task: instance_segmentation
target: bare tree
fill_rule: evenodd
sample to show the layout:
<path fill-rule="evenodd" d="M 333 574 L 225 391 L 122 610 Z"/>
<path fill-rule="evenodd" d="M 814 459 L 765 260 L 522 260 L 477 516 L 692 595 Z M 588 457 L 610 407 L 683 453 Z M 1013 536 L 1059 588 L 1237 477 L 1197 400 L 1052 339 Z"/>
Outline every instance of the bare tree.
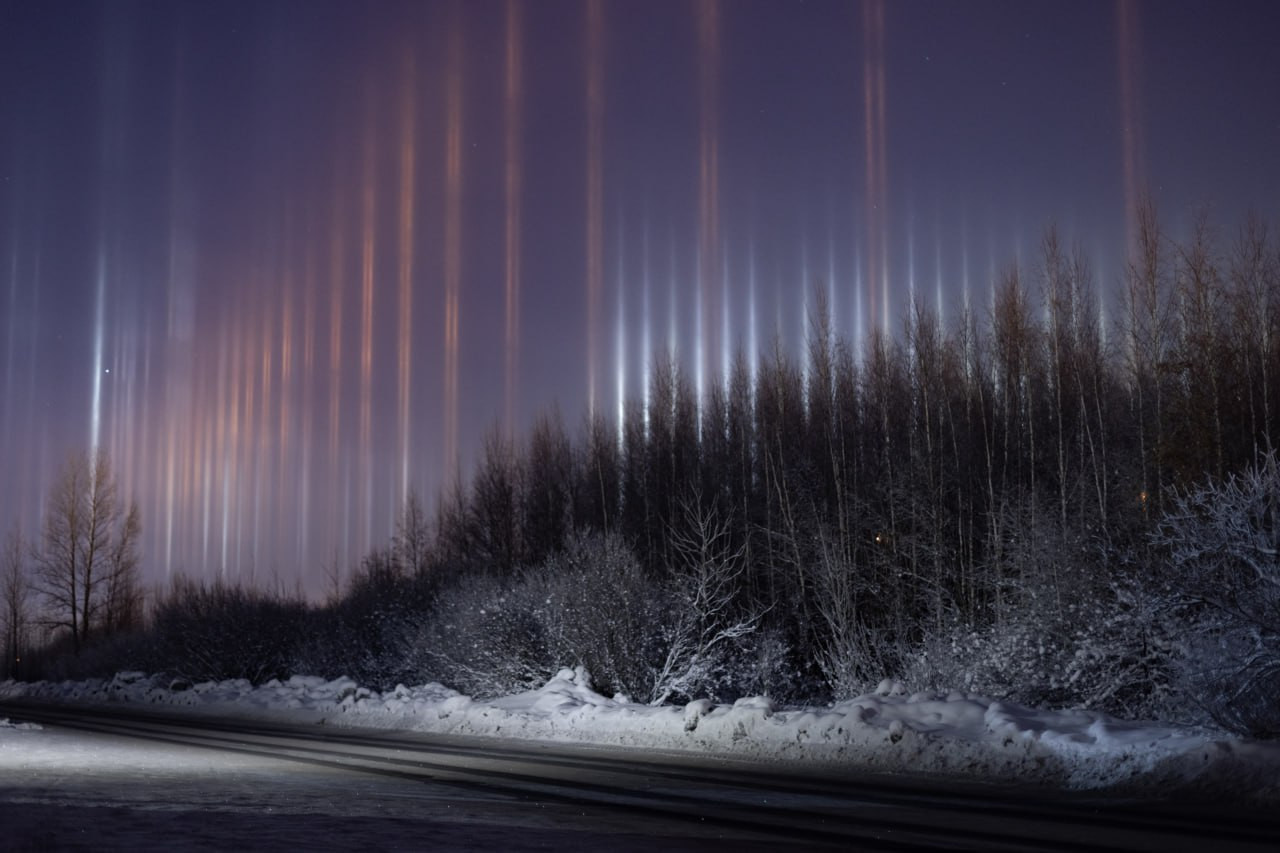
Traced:
<path fill-rule="evenodd" d="M 738 601 L 746 566 L 746 543 L 734 543 L 732 519 L 721 515 L 714 506 L 704 503 L 696 494 L 680 502 L 683 517 L 681 526 L 673 526 L 669 534 L 673 551 L 679 561 L 673 572 L 675 595 L 680 611 L 672 628 L 666 654 L 655 684 L 653 704 L 661 704 L 674 694 L 690 695 L 713 684 L 718 660 L 731 644 L 756 631 L 762 615 L 759 611 L 742 607 Z"/>
<path fill-rule="evenodd" d="M 621 455 L 615 431 L 601 413 L 585 417 L 576 467 L 576 487 L 574 493 L 574 522 L 578 529 L 608 533 L 617 525 L 620 507 L 621 487 Z"/>
<path fill-rule="evenodd" d="M 573 449 L 557 409 L 549 414 L 541 416 L 534 424 L 526 449 L 525 480 L 521 509 L 525 557 L 530 564 L 538 564 L 563 547 L 571 525 L 572 511 Z"/>
<path fill-rule="evenodd" d="M 322 568 L 325 580 L 326 590 L 326 607 L 336 607 L 343 599 L 343 587 L 342 568 L 335 550 L 331 558 L 323 564 Z"/>
<path fill-rule="evenodd" d="M 471 538 L 471 526 L 468 522 L 470 515 L 470 505 L 467 492 L 460 477 L 454 477 L 450 485 L 441 491 L 437 500 L 435 528 L 435 538 L 437 567 L 446 569 L 450 573 L 455 572 L 467 565 L 474 550 Z"/>
<path fill-rule="evenodd" d="M 0 556 L 0 614 L 4 631 L 4 661 L 0 674 L 5 677 L 13 677 L 20 673 L 21 659 L 28 636 L 31 590 L 30 579 L 27 573 L 26 550 L 21 534 L 16 527 L 6 537 L 4 549 Z"/>
<path fill-rule="evenodd" d="M 817 664 L 834 697 L 842 699 L 857 695 L 874 682 L 892 671 L 901 655 L 892 638 L 894 632 L 876 629 L 867 617 L 876 611 L 876 589 L 864 565 L 858 564 L 856 552 L 843 552 L 825 536 L 820 553 L 808 566 L 816 591 L 816 626 L 813 649 Z"/>
<path fill-rule="evenodd" d="M 1052 386 L 1052 410 L 1054 421 L 1059 520 L 1061 534 L 1065 536 L 1068 528 L 1068 512 L 1070 491 L 1067 459 L 1070 443 L 1067 423 L 1071 420 L 1068 410 L 1075 401 L 1067 388 L 1075 359 L 1075 294 L 1073 270 L 1055 227 L 1046 230 L 1041 244 L 1044 299 L 1048 314 L 1046 328 L 1048 343 L 1049 367 L 1048 375 Z"/>
<path fill-rule="evenodd" d="M 512 572 L 520 560 L 519 509 L 522 477 L 518 459 L 513 444 L 496 425 L 486 437 L 481 461 L 472 478 L 470 509 L 470 522 L 472 526 L 473 559 L 478 561 L 485 569 L 505 575 Z"/>
<path fill-rule="evenodd" d="M 1275 404 L 1272 395 L 1280 315 L 1280 253 L 1276 252 L 1275 238 L 1261 219 L 1252 216 L 1241 230 L 1230 261 L 1231 300 L 1233 305 L 1232 321 L 1241 352 L 1241 368 L 1245 379 L 1254 460 L 1273 448 L 1273 409 Z"/>
<path fill-rule="evenodd" d="M 1166 451 L 1164 382 L 1161 372 L 1169 356 L 1171 315 L 1168 296 L 1169 285 L 1166 241 L 1152 201 L 1148 198 L 1138 208 L 1138 236 L 1133 258 L 1126 266 L 1124 288 L 1125 310 L 1124 333 L 1126 338 L 1130 387 L 1137 426 L 1141 467 L 1141 498 L 1143 507 L 1152 504 L 1158 511 L 1163 509 L 1165 474 L 1162 458 Z"/>
<path fill-rule="evenodd" d="M 405 503 L 397 520 L 393 544 L 394 555 L 405 571 L 416 577 L 422 576 L 428 569 L 431 557 L 430 548 L 430 526 L 427 515 L 416 490 L 410 489 L 406 497 Z"/>
<path fill-rule="evenodd" d="M 1174 279 L 1175 313 L 1179 334 L 1172 348 L 1168 373 L 1176 380 L 1176 397 L 1173 403 L 1170 447 L 1167 454 L 1173 474 L 1185 482 L 1193 482 L 1206 472 L 1220 480 L 1226 473 L 1224 454 L 1224 410 L 1232 380 L 1229 372 L 1241 330 L 1227 327 L 1224 320 L 1226 295 L 1211 229 L 1203 212 L 1197 217 L 1191 238 L 1178 248 Z"/>
<path fill-rule="evenodd" d="M 100 450 L 92 460 L 83 452 L 69 458 L 49 497 L 43 534 L 43 546 L 37 555 L 36 584 L 47 605 L 46 624 L 51 630 L 65 629 L 70 632 L 73 649 L 77 654 L 90 636 L 91 629 L 111 627 L 110 618 L 140 611 L 136 581 L 137 541 L 142 527 L 135 505 L 125 514 L 119 498 L 118 488 L 106 453 Z"/>
<path fill-rule="evenodd" d="M 140 557 L 138 547 L 141 531 L 141 518 L 137 503 L 131 501 L 128 511 L 124 515 L 108 553 L 107 570 L 104 580 L 105 585 L 103 627 L 109 634 L 132 629 L 140 626 L 143 614 L 143 596 L 139 576 Z"/>

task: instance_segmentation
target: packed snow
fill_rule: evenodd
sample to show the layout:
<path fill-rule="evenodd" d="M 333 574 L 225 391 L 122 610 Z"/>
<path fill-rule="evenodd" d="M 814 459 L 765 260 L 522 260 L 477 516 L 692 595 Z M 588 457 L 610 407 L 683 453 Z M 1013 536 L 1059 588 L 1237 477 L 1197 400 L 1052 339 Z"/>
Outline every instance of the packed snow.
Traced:
<path fill-rule="evenodd" d="M 303 764 L 279 758 L 18 723 L 0 722 L 0 851 L 70 850 L 187 851 L 264 850 L 546 850 L 605 849 L 646 853 L 658 849 L 704 849 L 717 838 L 692 824 L 669 829 L 684 834 L 671 839 L 639 817 L 577 805 L 531 802 L 517 794 L 457 788 L 427 781 Z M 747 839 L 733 849 L 769 850 Z"/>
<path fill-rule="evenodd" d="M 873 771 L 961 775 L 996 781 L 1018 781 L 1080 789 L 1164 790 L 1189 787 L 1242 792 L 1268 799 L 1280 799 L 1280 744 L 1249 741 L 1209 730 L 1146 722 L 1125 722 L 1094 711 L 1033 709 L 969 693 L 910 693 L 899 681 L 885 680 L 871 693 L 824 707 L 779 708 L 767 697 L 748 697 L 726 705 L 698 699 L 683 706 L 651 706 L 595 693 L 584 670 L 563 669 L 540 689 L 481 702 L 436 683 L 376 692 L 345 678 L 293 677 L 256 686 L 242 680 L 190 684 L 137 673 L 122 673 L 109 680 L 0 684 L 0 699 L 163 705 L 232 716 L 497 738 L 514 738 L 707 753 L 767 762 L 814 761 Z"/>

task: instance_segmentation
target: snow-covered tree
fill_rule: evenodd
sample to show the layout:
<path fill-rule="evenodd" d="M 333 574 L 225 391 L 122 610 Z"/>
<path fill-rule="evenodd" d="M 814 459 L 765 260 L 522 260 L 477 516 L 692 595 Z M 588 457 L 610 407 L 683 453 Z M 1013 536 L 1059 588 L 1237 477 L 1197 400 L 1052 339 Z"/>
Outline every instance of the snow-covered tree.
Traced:
<path fill-rule="evenodd" d="M 741 579 L 746 569 L 746 543 L 734 543 L 732 520 L 694 496 L 681 502 L 683 523 L 669 533 L 672 550 L 678 561 L 672 572 L 673 589 L 677 610 L 670 626 L 665 656 L 657 675 L 652 702 L 659 704 L 676 694 L 690 697 L 714 685 L 732 646 L 754 633 L 760 621 L 760 612 L 740 604 Z"/>
<path fill-rule="evenodd" d="M 1173 574 L 1172 583 L 1191 626 L 1186 639 L 1185 680 L 1195 698 L 1218 723 L 1233 731 L 1267 737 L 1280 737 L 1280 469 L 1274 452 L 1258 464 L 1222 481 L 1214 481 L 1178 497 L 1157 528 L 1156 542 L 1166 548 Z"/>

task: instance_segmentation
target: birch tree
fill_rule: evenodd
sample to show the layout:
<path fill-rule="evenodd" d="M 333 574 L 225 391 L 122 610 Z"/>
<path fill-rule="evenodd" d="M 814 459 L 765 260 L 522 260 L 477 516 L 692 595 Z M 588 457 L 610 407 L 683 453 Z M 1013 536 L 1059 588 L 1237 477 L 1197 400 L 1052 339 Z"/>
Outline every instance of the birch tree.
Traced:
<path fill-rule="evenodd" d="M 142 530 L 136 506 L 125 510 L 106 452 L 100 451 L 92 458 L 83 453 L 69 457 L 48 498 L 42 540 L 36 563 L 35 583 L 46 605 L 45 624 L 52 630 L 66 630 L 71 638 L 73 651 L 78 654 L 97 627 L 111 628 L 107 616 L 118 616 L 127 602 L 136 601 L 137 542 Z"/>
<path fill-rule="evenodd" d="M 20 672 L 22 655 L 27 642 L 30 617 L 31 584 L 27 571 L 26 549 L 21 535 L 15 527 L 6 537 L 4 549 L 0 557 L 0 612 L 4 633 L 4 662 L 0 670 L 0 676 L 12 677 Z"/>

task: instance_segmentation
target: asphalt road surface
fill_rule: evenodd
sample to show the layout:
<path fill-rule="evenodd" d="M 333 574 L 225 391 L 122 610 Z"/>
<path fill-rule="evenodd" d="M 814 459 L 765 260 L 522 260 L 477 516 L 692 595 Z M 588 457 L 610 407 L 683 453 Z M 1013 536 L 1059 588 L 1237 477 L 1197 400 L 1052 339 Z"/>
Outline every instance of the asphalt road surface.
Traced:
<path fill-rule="evenodd" d="M 828 766 L 764 765 L 702 756 L 232 720 L 121 708 L 111 709 L 0 703 L 0 717 L 41 723 L 41 731 L 9 729 L 0 742 L 0 849 L 450 849 L 761 850 L 816 848 L 875 850 L 963 849 L 968 850 L 1272 850 L 1280 837 L 1280 816 L 1255 806 L 1206 800 L 1158 801 L 1099 794 L 1051 792 L 856 772 Z"/>

